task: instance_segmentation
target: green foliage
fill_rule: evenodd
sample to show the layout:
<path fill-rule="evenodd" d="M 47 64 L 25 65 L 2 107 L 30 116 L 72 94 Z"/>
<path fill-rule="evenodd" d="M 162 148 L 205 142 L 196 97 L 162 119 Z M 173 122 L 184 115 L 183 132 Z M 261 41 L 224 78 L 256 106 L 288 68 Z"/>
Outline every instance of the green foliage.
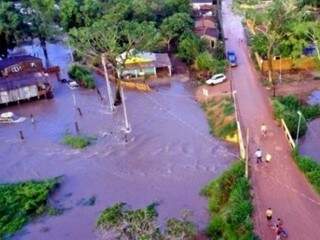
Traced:
<path fill-rule="evenodd" d="M 299 137 L 303 136 L 307 130 L 307 121 L 315 118 L 320 116 L 320 105 L 311 106 L 302 104 L 297 97 L 290 95 L 283 97 L 279 97 L 273 100 L 273 107 L 275 116 L 279 121 L 281 118 L 285 121 L 290 132 L 293 137 L 296 137 L 299 120 L 299 116 L 297 112 L 301 111 L 303 116 L 301 119 L 300 131 L 299 132 Z"/>
<path fill-rule="evenodd" d="M 263 34 L 259 33 L 257 34 L 252 36 L 250 40 L 250 43 L 253 51 L 258 53 L 260 56 L 265 57 L 267 56 L 268 46 L 268 40 L 266 36 Z"/>
<path fill-rule="evenodd" d="M 168 50 L 170 50 L 170 44 L 172 40 L 176 40 L 180 37 L 179 36 L 186 32 L 191 31 L 193 25 L 193 21 L 190 15 L 191 14 L 183 13 L 176 13 L 164 19 L 160 27 L 160 29 L 162 36 L 165 40 L 168 46 Z"/>
<path fill-rule="evenodd" d="M 181 36 L 178 46 L 178 53 L 177 55 L 184 61 L 189 64 L 193 63 L 193 62 L 200 53 L 201 52 L 203 51 L 204 45 L 203 41 L 197 36 L 195 34 L 191 33 L 190 34 L 186 34 Z"/>
<path fill-rule="evenodd" d="M 2 58 L 6 58 L 8 54 L 8 49 L 12 49 L 16 46 L 17 42 L 21 37 L 22 25 L 22 20 L 21 16 L 14 6 L 14 3 L 10 1 L 2 1 L 0 4 L 0 43 L 1 41 L 0 48 L 0 57 Z"/>
<path fill-rule="evenodd" d="M 208 71 L 212 73 L 219 73 L 224 72 L 226 65 L 226 61 L 224 60 L 219 60 L 213 57 L 212 54 L 207 51 L 201 53 L 197 56 L 195 61 L 196 69 L 202 71 Z"/>
<path fill-rule="evenodd" d="M 89 70 L 83 66 L 75 64 L 73 65 L 72 65 L 68 73 L 70 78 L 74 79 L 74 80 L 82 86 L 86 88 L 92 89 L 95 88 L 95 82 L 93 77 Z"/>
<path fill-rule="evenodd" d="M 106 230 L 112 230 L 116 232 L 120 236 L 125 236 L 129 239 L 160 239 L 160 231 L 158 227 L 156 227 L 155 221 L 157 216 L 156 205 L 152 204 L 142 209 L 133 210 L 129 210 L 124 203 L 119 203 L 103 211 L 99 217 L 97 222 L 97 226 L 101 231 Z"/>
<path fill-rule="evenodd" d="M 58 179 L 49 179 L 51 180 L 39 181 L 30 181 L 18 183 L 10 184 L 1 184 L 0 187 L 0 239 L 4 239 L 14 233 L 20 229 L 32 218 L 40 215 L 46 212 L 48 208 L 48 198 L 50 194 L 58 185 Z"/>
<path fill-rule="evenodd" d="M 178 239 L 191 240 L 195 239 L 196 234 L 197 230 L 195 226 L 192 222 L 186 220 L 182 220 L 173 218 L 171 219 L 169 219 L 166 224 L 165 234 L 165 239 L 169 239 L 167 240 L 174 239 Z"/>
<path fill-rule="evenodd" d="M 207 228 L 207 235 L 213 239 L 254 239 L 253 228 L 251 217 L 253 210 L 250 193 L 250 185 L 248 181 L 244 176 L 244 161 L 237 161 L 226 171 L 219 177 L 211 182 L 203 188 L 201 193 L 208 198 L 211 217 L 211 219 Z"/>
<path fill-rule="evenodd" d="M 91 143 L 91 139 L 89 137 L 83 136 L 76 136 L 68 134 L 64 136 L 63 143 L 70 146 L 71 148 L 78 149 L 82 149 L 90 145 Z"/>
<path fill-rule="evenodd" d="M 310 182 L 319 193 L 320 193 L 320 164 L 310 157 L 301 155 L 300 156 L 299 151 L 298 149 L 294 149 L 292 153 L 292 155 L 299 168 L 303 171 Z"/>
<path fill-rule="evenodd" d="M 234 111 L 234 106 L 231 98 L 227 97 L 221 98 L 213 99 L 202 105 L 205 110 L 210 128 L 210 132 L 214 135 L 220 138 L 228 140 L 228 137 L 234 137 L 237 133 L 237 125 L 235 120 Z"/>
<path fill-rule="evenodd" d="M 157 203 L 154 203 L 149 205 L 145 208 L 134 210 L 130 210 L 125 203 L 118 203 L 104 210 L 100 215 L 97 221 L 97 228 L 101 231 L 110 231 L 115 233 L 119 238 L 124 237 L 128 239 L 151 240 L 163 240 L 178 239 L 193 240 L 196 234 L 196 229 L 193 223 L 184 219 L 181 220 L 176 218 L 170 219 L 166 222 L 166 228 L 162 234 L 156 223 L 158 214 L 156 210 Z"/>

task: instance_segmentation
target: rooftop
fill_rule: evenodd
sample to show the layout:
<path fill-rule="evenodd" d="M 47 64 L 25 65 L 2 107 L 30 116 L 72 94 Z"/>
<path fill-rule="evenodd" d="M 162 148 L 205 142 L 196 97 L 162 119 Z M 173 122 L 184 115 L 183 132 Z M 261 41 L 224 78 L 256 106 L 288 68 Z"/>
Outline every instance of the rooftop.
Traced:
<path fill-rule="evenodd" d="M 10 90 L 19 88 L 27 86 L 35 85 L 39 83 L 42 83 L 47 82 L 46 78 L 43 74 L 39 73 L 27 73 L 29 74 L 25 74 L 17 76 L 12 76 L 4 78 L 0 78 L 0 91 L 5 90 Z"/>
<path fill-rule="evenodd" d="M 23 56 L 19 56 L 11 57 L 6 59 L 0 60 L 0 70 L 2 70 L 10 66 L 24 61 L 35 60 L 41 60 L 40 58 L 34 57 L 30 55 L 21 55 Z"/>

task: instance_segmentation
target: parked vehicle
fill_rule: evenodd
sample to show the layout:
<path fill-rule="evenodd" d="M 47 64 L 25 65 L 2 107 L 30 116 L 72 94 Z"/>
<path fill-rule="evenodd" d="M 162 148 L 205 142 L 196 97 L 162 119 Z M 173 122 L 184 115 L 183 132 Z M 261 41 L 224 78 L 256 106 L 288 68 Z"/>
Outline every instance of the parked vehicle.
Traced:
<path fill-rule="evenodd" d="M 79 84 L 75 81 L 71 81 L 67 82 L 68 87 L 72 90 L 78 88 L 79 86 Z"/>
<path fill-rule="evenodd" d="M 216 74 L 214 75 L 209 79 L 206 81 L 206 84 L 210 85 L 214 85 L 224 82 L 226 80 L 226 76 L 223 74 Z"/>
<path fill-rule="evenodd" d="M 233 67 L 234 67 L 238 65 L 237 62 L 237 58 L 235 52 L 231 51 L 229 51 L 227 52 L 227 56 L 230 66 Z"/>

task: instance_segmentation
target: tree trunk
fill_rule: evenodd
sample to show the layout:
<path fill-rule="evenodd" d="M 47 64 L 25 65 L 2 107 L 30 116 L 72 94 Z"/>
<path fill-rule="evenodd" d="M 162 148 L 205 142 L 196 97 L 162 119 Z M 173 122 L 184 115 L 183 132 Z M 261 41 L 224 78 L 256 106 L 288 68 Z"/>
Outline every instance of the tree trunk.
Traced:
<path fill-rule="evenodd" d="M 170 53 L 171 45 L 170 47 L 171 40 L 168 40 L 167 43 L 167 52 Z"/>
<path fill-rule="evenodd" d="M 47 50 L 46 39 L 42 37 L 40 37 L 40 44 L 43 50 L 44 55 L 45 59 L 46 68 L 50 67 L 49 66 L 49 61 L 48 54 Z"/>

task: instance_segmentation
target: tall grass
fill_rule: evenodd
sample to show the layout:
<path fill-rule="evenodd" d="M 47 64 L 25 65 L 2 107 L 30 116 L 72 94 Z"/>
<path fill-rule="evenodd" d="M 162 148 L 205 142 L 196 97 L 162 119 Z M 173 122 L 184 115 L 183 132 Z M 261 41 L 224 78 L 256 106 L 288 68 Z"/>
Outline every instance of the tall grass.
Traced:
<path fill-rule="evenodd" d="M 234 106 L 231 98 L 227 97 L 221 98 L 216 98 L 209 101 L 203 104 L 203 109 L 205 110 L 210 128 L 210 133 L 217 137 L 224 139 L 235 136 L 237 132 L 237 126 L 235 121 Z"/>
<path fill-rule="evenodd" d="M 244 162 L 240 160 L 236 162 L 218 178 L 212 181 L 202 189 L 201 194 L 208 198 L 208 207 L 210 212 L 211 218 L 207 228 L 207 235 L 212 239 L 244 240 L 257 239 L 253 232 L 253 225 L 251 217 L 253 210 L 252 200 L 250 194 L 250 182 L 244 177 L 245 171 Z"/>
<path fill-rule="evenodd" d="M 304 156 L 299 154 L 299 150 L 297 148 L 293 150 L 292 155 L 295 161 L 298 166 L 304 173 L 317 192 L 320 193 L 320 164 L 310 157 L 308 156 Z"/>

